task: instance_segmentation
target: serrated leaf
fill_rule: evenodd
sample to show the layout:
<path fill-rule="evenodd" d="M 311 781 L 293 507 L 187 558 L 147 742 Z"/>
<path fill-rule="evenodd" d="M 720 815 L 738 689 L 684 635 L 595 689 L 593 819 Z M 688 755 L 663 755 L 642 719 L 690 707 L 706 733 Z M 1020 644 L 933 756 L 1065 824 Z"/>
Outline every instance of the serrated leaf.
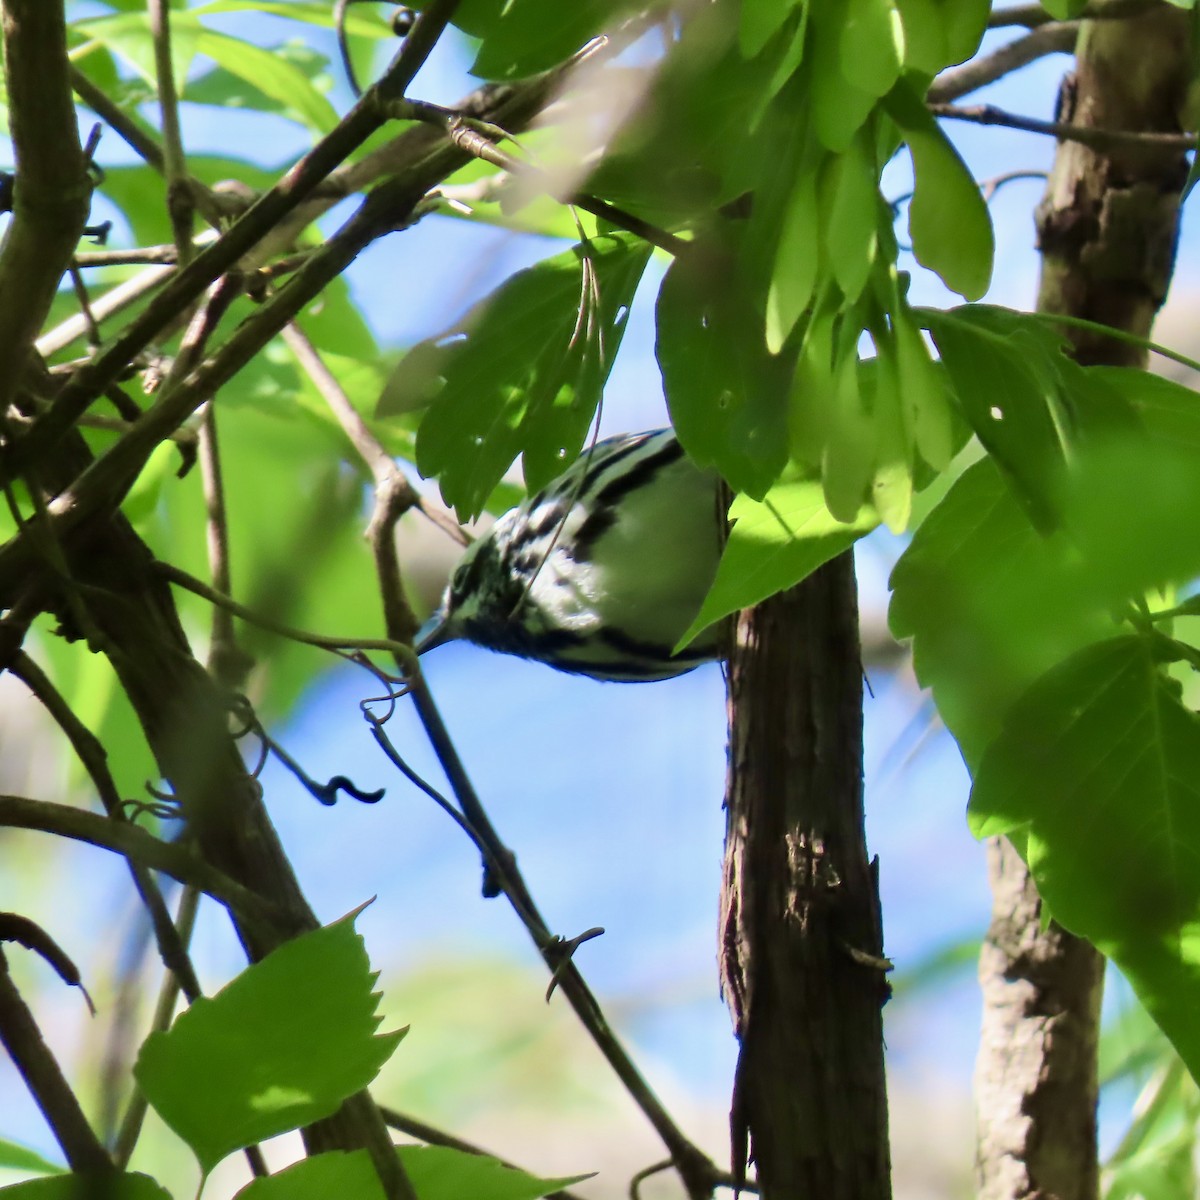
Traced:
<path fill-rule="evenodd" d="M 714 466 L 734 489 L 761 498 L 778 477 L 787 459 L 786 405 L 791 365 L 786 355 L 771 356 L 765 343 L 762 320 L 732 255 L 715 246 L 698 246 L 695 252 L 675 260 L 665 276 L 658 298 L 656 351 L 674 427 L 681 443 L 699 466 Z"/>
<path fill-rule="evenodd" d="M 291 940 L 248 969 L 211 998 L 198 999 L 164 1032 L 150 1034 L 142 1047 L 133 1073 L 147 1098 L 167 1124 L 192 1147 L 206 1174 L 230 1152 L 328 1116 L 349 1096 L 367 1086 L 396 1047 L 404 1031 L 379 1035 L 375 982 L 361 937 L 354 931 L 353 915 Z"/>
<path fill-rule="evenodd" d="M 466 521 L 479 514 L 489 494 L 520 453 L 524 453 L 526 484 L 534 490 L 552 478 L 581 448 L 624 331 L 629 306 L 649 256 L 650 246 L 630 234 L 605 235 L 516 273 L 447 332 L 429 341 L 444 351 L 441 366 L 444 383 L 430 404 L 417 435 L 417 467 L 426 477 L 438 476 L 443 496 Z M 406 386 L 419 384 L 423 403 L 429 391 L 430 353 L 425 352 L 417 380 L 403 360 L 388 385 L 378 416 L 404 411 Z"/>
<path fill-rule="evenodd" d="M 848 524 L 835 520 L 826 506 L 820 481 L 810 478 L 776 483 L 760 502 L 742 494 L 733 499 L 729 514 L 734 522 L 712 587 L 692 625 L 681 640 L 678 650 L 714 622 L 797 584 L 824 563 L 844 551 L 879 524 L 879 515 L 865 502 Z"/>
<path fill-rule="evenodd" d="M 108 1200 L 172 1200 L 171 1195 L 153 1179 L 141 1173 L 122 1173 L 98 1175 L 87 1173 L 71 1173 L 14 1184 L 0 1189 L 0 1194 L 7 1200 L 94 1200 L 98 1197 Z"/>
<path fill-rule="evenodd" d="M 848 83 L 864 92 L 877 98 L 891 90 L 899 75 L 905 57 L 904 28 L 895 0 L 849 0 L 839 46 L 841 72 Z"/>
<path fill-rule="evenodd" d="M 1054 359 L 1062 357 L 1058 336 L 1044 326 L 1020 322 L 1016 315 L 987 306 L 970 306 L 939 313 L 924 310 L 920 317 L 931 333 L 958 397 L 960 408 L 982 443 L 1014 482 L 1018 494 L 1038 528 L 1050 531 L 1056 524 L 1055 501 L 1066 456 L 1057 404 L 1060 382 Z"/>
<path fill-rule="evenodd" d="M 914 255 L 922 265 L 938 273 L 949 288 L 972 300 L 981 297 L 990 285 L 994 254 L 994 235 L 990 214 L 972 175 L 909 81 L 902 78 L 883 100 L 884 107 L 901 130 L 910 149 L 914 171 L 914 191 L 909 210 L 909 226 Z"/>
<path fill-rule="evenodd" d="M 420 1200 L 532 1200 L 587 1179 L 589 1175 L 544 1179 L 507 1166 L 486 1155 L 472 1155 L 451 1147 L 397 1146 L 397 1154 Z M 323 1200 L 336 1196 L 353 1197 L 357 1200 L 384 1200 L 384 1192 L 367 1150 L 348 1152 L 328 1152 L 314 1155 L 268 1177 L 256 1179 L 237 1193 L 237 1200 Z"/>
<path fill-rule="evenodd" d="M 1162 670 L 1163 644 L 1154 638 L 1129 635 L 1086 648 L 1036 682 L 1013 707 L 998 738 L 983 757 L 972 790 L 969 818 L 977 837 L 1019 828 L 1026 833 L 1027 860 L 1041 895 L 1060 924 L 1089 940 L 1115 961 L 1196 1077 L 1200 1074 L 1200 1033 L 1195 1022 L 1200 986 L 1200 720 L 1180 702 L 1178 685 Z"/>

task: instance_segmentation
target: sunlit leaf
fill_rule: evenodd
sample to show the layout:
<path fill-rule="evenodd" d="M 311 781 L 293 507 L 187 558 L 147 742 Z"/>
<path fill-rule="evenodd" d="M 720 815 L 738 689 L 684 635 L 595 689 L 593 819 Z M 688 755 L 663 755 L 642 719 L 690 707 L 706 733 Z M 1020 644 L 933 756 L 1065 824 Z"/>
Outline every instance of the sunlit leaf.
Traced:
<path fill-rule="evenodd" d="M 330 1115 L 349 1096 L 367 1086 L 398 1044 L 403 1033 L 377 1034 L 375 981 L 361 937 L 354 931 L 352 915 L 283 944 L 212 997 L 196 1000 L 166 1032 L 153 1033 L 143 1044 L 134 1071 L 139 1084 L 158 1114 L 191 1146 L 206 1173 L 231 1151 Z"/>
<path fill-rule="evenodd" d="M 901 79 L 882 102 L 903 133 L 912 155 L 915 181 L 909 212 L 910 236 L 917 261 L 940 275 L 947 287 L 974 301 L 984 294 L 989 286 L 993 267 L 994 237 L 990 214 L 970 171 L 907 80 Z"/>

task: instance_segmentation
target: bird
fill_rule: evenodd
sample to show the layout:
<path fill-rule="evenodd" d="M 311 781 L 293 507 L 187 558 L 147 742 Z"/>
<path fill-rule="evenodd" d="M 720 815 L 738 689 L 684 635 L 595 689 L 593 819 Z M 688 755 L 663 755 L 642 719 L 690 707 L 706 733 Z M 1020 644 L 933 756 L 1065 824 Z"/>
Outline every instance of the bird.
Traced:
<path fill-rule="evenodd" d="M 640 682 L 672 678 L 723 655 L 723 625 L 712 625 L 676 653 L 675 648 L 696 617 L 717 573 L 726 519 L 716 472 L 695 465 L 669 428 L 597 441 L 547 486 L 498 518 L 491 528 L 468 547 L 452 575 L 440 605 L 416 639 L 419 655 L 452 640 L 462 639 L 499 652 L 542 662 L 558 670 L 605 681 Z"/>

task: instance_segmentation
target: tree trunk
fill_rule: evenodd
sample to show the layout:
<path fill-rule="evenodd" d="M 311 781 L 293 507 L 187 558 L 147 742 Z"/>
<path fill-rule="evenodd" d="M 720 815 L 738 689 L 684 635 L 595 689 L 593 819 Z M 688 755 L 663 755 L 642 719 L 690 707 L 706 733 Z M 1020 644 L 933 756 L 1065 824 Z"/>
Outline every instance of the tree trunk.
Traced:
<path fill-rule="evenodd" d="M 1098 1091 L 1096 1058 L 1104 960 L 1091 946 L 1052 923 L 1043 929 L 1041 905 L 1028 870 L 1006 841 L 989 848 L 994 914 L 979 968 L 986 1006 L 976 1077 L 979 1115 L 977 1169 L 980 1200 L 1043 1196 L 1066 1200 L 1091 1200 L 1099 1194 L 1095 1118 Z M 1169 286 L 1177 242 L 1180 192 L 1188 170 L 1182 151 L 1128 145 L 1103 153 L 1077 143 L 1062 142 L 1036 219 L 1043 262 L 1038 309 L 1086 318 L 1146 337 Z M 1189 14 L 1164 4 L 1137 18 L 1086 22 L 1079 38 L 1075 73 L 1063 82 L 1058 120 L 1099 129 L 1180 133 L 1191 72 Z M 1089 331 L 1064 330 L 1082 364 L 1145 365 L 1142 349 Z"/>
<path fill-rule="evenodd" d="M 866 855 L 862 803 L 862 682 L 853 555 L 847 551 L 799 586 L 741 614 L 729 663 L 730 748 L 721 940 L 722 987 L 740 1044 L 731 1115 L 734 1174 L 752 1157 L 765 1200 L 877 1200 L 891 1195 L 881 1008 L 887 997 L 876 872 Z"/>

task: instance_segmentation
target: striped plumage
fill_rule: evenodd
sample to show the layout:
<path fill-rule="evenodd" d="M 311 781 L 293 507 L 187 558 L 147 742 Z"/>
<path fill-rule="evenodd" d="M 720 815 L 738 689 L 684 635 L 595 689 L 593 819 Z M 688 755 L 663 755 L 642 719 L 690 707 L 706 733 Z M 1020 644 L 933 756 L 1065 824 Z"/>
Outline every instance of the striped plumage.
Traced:
<path fill-rule="evenodd" d="M 719 631 L 711 628 L 673 658 L 670 652 L 693 620 L 713 580 L 720 551 L 717 476 L 696 467 L 685 455 L 670 429 L 614 438 L 598 443 L 544 489 L 498 519 L 489 531 L 469 547 L 453 576 L 431 630 L 418 646 L 420 652 L 457 637 L 503 652 L 541 661 L 562 670 L 604 680 L 645 681 L 674 677 L 720 655 Z"/>

